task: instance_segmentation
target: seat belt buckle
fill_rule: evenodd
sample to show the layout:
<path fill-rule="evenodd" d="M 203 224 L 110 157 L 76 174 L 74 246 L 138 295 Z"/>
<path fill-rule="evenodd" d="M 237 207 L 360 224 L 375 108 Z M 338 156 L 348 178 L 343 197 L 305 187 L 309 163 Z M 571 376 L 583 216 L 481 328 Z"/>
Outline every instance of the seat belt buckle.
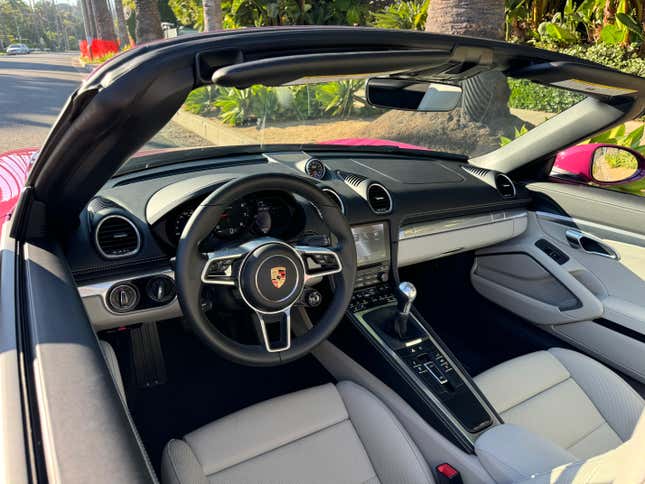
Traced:
<path fill-rule="evenodd" d="M 458 470 L 457 470 L 448 463 L 444 463 L 436 466 L 437 476 L 438 477 L 437 484 L 463 484 L 462 478 Z"/>

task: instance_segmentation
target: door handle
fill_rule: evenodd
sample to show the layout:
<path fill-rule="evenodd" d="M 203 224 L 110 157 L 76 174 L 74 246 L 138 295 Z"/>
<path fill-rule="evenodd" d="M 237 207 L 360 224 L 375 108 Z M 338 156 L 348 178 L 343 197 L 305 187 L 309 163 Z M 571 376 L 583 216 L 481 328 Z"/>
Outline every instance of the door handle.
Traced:
<path fill-rule="evenodd" d="M 565 232 L 566 238 L 570 246 L 588 253 L 605 257 L 615 260 L 619 260 L 620 258 L 619 254 L 611 247 L 603 241 L 593 236 L 574 229 L 570 229 Z"/>

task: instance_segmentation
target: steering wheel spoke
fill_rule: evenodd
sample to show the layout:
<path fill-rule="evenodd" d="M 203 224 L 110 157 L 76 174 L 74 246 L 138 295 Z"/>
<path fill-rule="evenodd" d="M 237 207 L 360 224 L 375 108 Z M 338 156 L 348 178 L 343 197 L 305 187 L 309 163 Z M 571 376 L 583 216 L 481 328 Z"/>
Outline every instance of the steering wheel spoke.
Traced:
<path fill-rule="evenodd" d="M 296 246 L 295 248 L 303 260 L 305 268 L 305 282 L 311 279 L 332 275 L 341 272 L 343 269 L 341 259 L 336 250 L 331 248 L 312 246 Z"/>
<path fill-rule="evenodd" d="M 238 285 L 236 266 L 236 262 L 240 261 L 248 252 L 248 249 L 243 246 L 236 247 L 225 249 L 204 254 L 207 260 L 202 270 L 201 279 L 203 284 L 234 286 Z"/>
<path fill-rule="evenodd" d="M 256 322 L 258 332 L 262 339 L 266 351 L 271 353 L 285 351 L 291 347 L 291 306 L 276 313 L 264 313 L 256 310 L 255 313 L 257 317 Z"/>

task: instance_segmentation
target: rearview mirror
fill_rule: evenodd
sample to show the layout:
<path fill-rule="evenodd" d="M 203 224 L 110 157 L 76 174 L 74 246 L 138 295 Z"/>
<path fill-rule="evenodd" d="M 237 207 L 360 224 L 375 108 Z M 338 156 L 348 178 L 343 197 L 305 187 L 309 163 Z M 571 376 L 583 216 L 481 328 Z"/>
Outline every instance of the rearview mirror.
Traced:
<path fill-rule="evenodd" d="M 369 103 L 375 106 L 385 108 L 427 112 L 450 111 L 457 107 L 461 98 L 462 89 L 456 85 L 414 80 L 387 78 L 370 78 L 366 85 L 366 98 Z"/>

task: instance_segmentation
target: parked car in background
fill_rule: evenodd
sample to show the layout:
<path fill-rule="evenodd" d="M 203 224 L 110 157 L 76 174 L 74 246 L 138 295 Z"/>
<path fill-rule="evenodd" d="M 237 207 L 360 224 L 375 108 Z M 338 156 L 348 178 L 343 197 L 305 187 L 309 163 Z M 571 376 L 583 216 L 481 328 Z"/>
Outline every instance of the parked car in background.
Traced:
<path fill-rule="evenodd" d="M 30 54 L 30 49 L 24 44 L 20 43 L 18 44 L 12 44 L 7 47 L 6 52 L 9 55 Z"/>

